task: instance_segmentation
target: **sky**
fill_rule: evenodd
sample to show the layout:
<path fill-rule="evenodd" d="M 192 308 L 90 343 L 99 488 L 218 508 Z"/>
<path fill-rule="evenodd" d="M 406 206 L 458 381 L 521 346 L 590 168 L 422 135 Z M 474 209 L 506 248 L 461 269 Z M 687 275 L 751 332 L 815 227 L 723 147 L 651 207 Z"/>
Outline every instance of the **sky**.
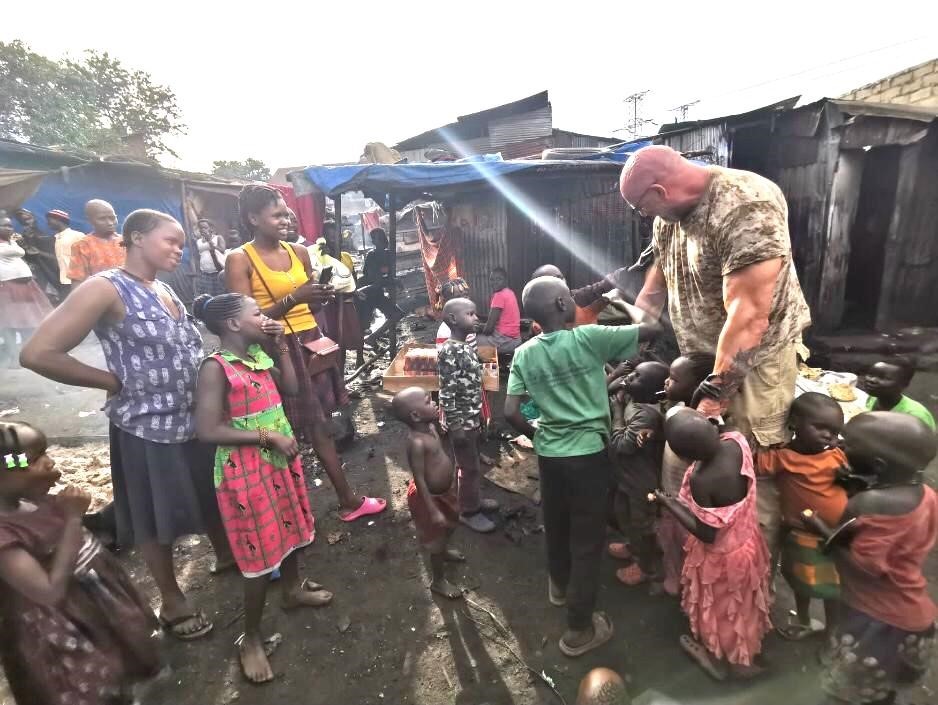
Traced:
<path fill-rule="evenodd" d="M 393 143 L 471 113 L 549 89 L 555 128 L 599 135 L 631 137 L 623 128 L 631 117 L 627 96 L 649 90 L 639 108 L 649 134 L 676 117 L 673 107 L 700 101 L 688 109 L 688 120 L 741 112 L 801 93 L 806 101 L 824 96 L 832 97 L 938 55 L 938 2 L 898 0 L 883 2 L 726 1 L 649 3 L 477 0 L 471 3 L 361 0 L 343 3 L 171 0 L 148 4 L 89 0 L 78 4 L 32 0 L 3 15 L 0 40 L 24 39 L 35 51 L 56 58 L 92 48 L 109 52 L 130 68 L 144 70 L 176 92 L 188 133 L 169 141 L 179 158 L 160 158 L 168 166 L 208 172 L 213 160 L 257 157 L 273 168 L 356 161 L 367 141 Z"/>

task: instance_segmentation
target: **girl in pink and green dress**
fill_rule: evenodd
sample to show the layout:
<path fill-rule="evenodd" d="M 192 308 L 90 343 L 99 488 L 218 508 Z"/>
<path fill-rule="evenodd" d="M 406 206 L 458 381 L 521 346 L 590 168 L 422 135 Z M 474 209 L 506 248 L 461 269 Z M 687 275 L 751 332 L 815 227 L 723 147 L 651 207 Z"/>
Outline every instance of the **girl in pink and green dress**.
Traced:
<path fill-rule="evenodd" d="M 286 394 L 297 394 L 298 382 L 280 324 L 264 316 L 255 300 L 240 294 L 227 294 L 197 297 L 193 311 L 220 340 L 221 349 L 206 359 L 199 373 L 196 419 L 196 430 L 203 441 L 217 444 L 214 475 L 218 505 L 235 560 L 244 578 L 245 631 L 238 644 L 242 671 L 249 681 L 260 684 L 274 678 L 267 654 L 270 645 L 259 632 L 271 572 L 281 570 L 284 608 L 328 605 L 333 595 L 317 584 L 299 577 L 298 550 L 314 541 L 314 525 L 297 442 L 284 412 L 279 389 Z M 277 364 L 265 349 L 274 351 Z"/>

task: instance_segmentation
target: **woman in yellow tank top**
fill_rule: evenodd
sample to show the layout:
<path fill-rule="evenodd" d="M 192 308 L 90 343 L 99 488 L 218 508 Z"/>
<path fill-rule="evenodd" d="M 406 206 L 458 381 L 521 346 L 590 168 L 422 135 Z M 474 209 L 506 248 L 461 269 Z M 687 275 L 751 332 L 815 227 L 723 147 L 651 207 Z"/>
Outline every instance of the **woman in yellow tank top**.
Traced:
<path fill-rule="evenodd" d="M 248 185 L 240 192 L 239 205 L 243 228 L 254 239 L 228 254 L 225 264 L 227 290 L 255 298 L 265 316 L 281 321 L 286 330 L 285 340 L 297 372 L 307 370 L 307 353 L 303 345 L 322 337 L 312 313 L 333 296 L 332 289 L 315 284 L 309 253 L 304 246 L 283 242 L 290 223 L 286 205 L 277 189 L 261 185 Z M 340 518 L 347 521 L 384 511 L 386 500 L 359 496 L 350 487 L 341 467 L 341 462 L 328 426 L 332 411 L 349 403 L 341 371 L 337 367 L 315 375 L 299 374 L 300 391 L 296 397 L 283 396 L 284 410 L 297 438 L 311 443 L 338 495 L 340 503 Z"/>

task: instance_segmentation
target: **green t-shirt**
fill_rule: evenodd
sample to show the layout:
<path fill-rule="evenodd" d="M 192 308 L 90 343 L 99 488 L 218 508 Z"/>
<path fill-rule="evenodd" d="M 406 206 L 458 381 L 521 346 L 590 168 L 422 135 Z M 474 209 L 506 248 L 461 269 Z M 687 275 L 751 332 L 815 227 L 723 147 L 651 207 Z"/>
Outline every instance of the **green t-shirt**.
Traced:
<path fill-rule="evenodd" d="M 936 430 L 936 423 L 933 416 L 923 404 L 908 397 L 903 395 L 898 404 L 891 409 L 887 409 L 877 406 L 879 400 L 872 396 L 868 398 L 867 405 L 867 409 L 871 411 L 889 411 L 907 414 L 915 417 L 922 421 L 934 431 Z"/>
<path fill-rule="evenodd" d="M 515 351 L 507 387 L 507 395 L 529 395 L 541 411 L 534 443 L 536 454 L 547 457 L 564 457 L 588 455 L 603 450 L 610 430 L 609 402 L 605 379 L 604 365 L 607 361 L 628 359 L 636 354 L 638 342 L 638 326 L 613 327 L 594 325 L 584 325 L 573 329 L 541 334 L 521 346 Z"/>

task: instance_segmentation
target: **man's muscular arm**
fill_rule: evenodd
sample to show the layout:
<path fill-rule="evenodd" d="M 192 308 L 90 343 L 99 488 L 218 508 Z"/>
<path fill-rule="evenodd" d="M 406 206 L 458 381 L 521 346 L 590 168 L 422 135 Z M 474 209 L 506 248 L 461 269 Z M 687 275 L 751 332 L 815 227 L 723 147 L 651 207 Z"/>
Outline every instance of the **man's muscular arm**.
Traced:
<path fill-rule="evenodd" d="M 653 263 L 646 272 L 644 284 L 635 301 L 635 306 L 645 311 L 650 316 L 652 320 L 657 321 L 660 317 L 668 296 L 667 282 L 662 271 L 657 263 Z"/>
<path fill-rule="evenodd" d="M 714 416 L 722 413 L 752 367 L 754 359 L 769 325 L 769 316 L 776 284 L 784 263 L 780 257 L 753 264 L 731 273 L 723 278 L 723 296 L 727 319 L 719 336 L 714 373 L 718 377 L 713 380 L 709 389 L 719 398 L 705 395 L 696 408 L 704 414 Z"/>

